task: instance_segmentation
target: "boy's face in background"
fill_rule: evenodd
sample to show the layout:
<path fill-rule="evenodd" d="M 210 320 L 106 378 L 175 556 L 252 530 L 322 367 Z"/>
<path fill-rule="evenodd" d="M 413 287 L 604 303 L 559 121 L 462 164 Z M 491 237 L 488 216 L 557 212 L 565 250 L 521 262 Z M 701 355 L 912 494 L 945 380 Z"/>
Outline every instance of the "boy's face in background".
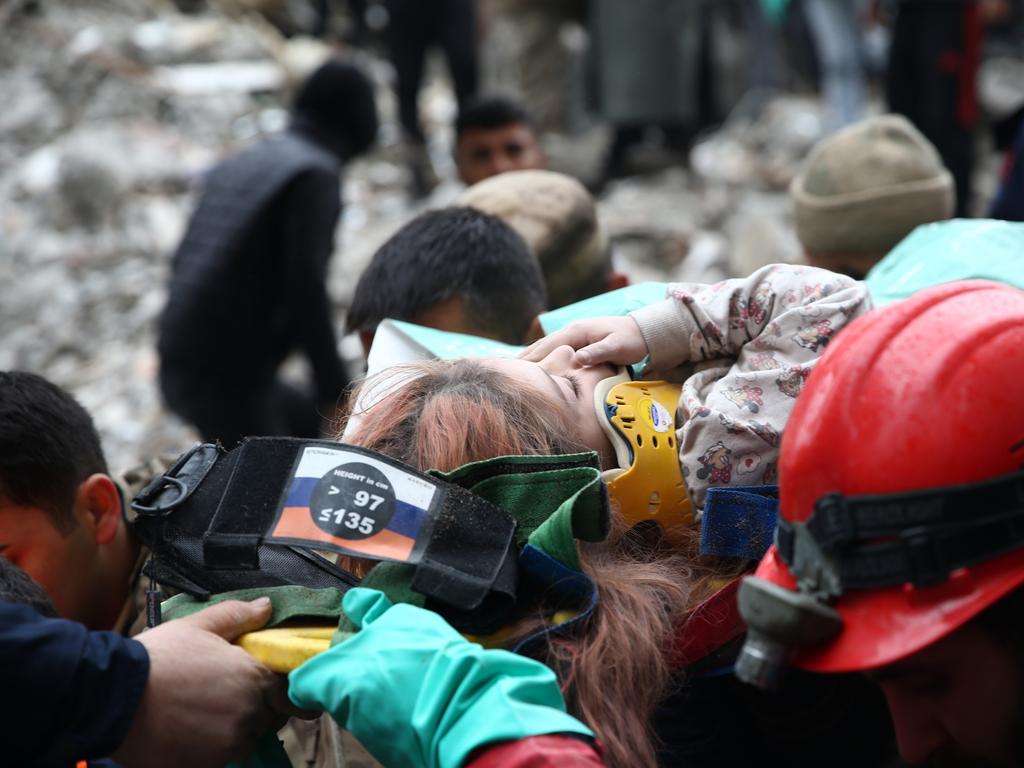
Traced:
<path fill-rule="evenodd" d="M 527 123 L 513 123 L 496 128 L 471 128 L 465 131 L 456 146 L 455 159 L 460 179 L 468 186 L 506 171 L 546 169 L 546 158 L 532 129 Z"/>

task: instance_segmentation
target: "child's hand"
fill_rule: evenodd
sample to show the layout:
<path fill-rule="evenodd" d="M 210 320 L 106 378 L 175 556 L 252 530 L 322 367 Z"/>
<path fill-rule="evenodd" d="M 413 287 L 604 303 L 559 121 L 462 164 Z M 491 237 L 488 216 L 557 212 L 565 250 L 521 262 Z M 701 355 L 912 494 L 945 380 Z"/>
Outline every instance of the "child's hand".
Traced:
<path fill-rule="evenodd" d="M 569 345 L 576 351 L 575 360 L 579 365 L 588 366 L 603 363 L 618 365 L 628 365 L 638 362 L 648 354 L 648 347 L 637 323 L 630 316 L 613 316 L 576 321 L 534 343 L 520 354 L 520 358 L 535 362 L 539 362 L 560 346 Z"/>

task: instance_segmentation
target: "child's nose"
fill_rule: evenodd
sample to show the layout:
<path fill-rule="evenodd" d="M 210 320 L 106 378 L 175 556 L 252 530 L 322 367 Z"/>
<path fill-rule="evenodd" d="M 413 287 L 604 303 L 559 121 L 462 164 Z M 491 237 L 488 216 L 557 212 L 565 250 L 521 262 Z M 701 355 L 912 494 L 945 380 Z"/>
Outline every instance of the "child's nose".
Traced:
<path fill-rule="evenodd" d="M 575 349 L 567 344 L 554 348 L 541 363 L 542 367 L 550 373 L 556 374 L 562 372 L 575 369 L 581 367 L 575 363 Z"/>

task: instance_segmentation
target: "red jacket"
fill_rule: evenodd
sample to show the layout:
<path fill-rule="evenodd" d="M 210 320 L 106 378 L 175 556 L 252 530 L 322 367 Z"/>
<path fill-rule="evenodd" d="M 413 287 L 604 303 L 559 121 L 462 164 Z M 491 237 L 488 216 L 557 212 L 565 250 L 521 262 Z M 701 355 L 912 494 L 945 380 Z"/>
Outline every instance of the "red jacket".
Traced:
<path fill-rule="evenodd" d="M 604 762 L 600 754 L 599 747 L 579 738 L 562 735 L 541 735 L 515 741 L 501 742 L 483 747 L 472 754 L 465 768 L 603 768 Z"/>

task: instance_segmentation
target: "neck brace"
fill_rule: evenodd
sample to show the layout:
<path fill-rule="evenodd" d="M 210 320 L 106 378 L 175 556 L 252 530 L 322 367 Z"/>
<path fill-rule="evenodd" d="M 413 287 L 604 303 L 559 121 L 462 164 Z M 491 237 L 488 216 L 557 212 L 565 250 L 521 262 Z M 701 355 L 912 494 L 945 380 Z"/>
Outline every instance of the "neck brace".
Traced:
<path fill-rule="evenodd" d="M 601 473 L 611 497 L 617 504 L 621 515 L 631 527 L 649 519 L 666 527 L 681 524 L 689 525 L 694 522 L 693 510 L 679 464 L 675 417 L 681 386 L 663 381 L 631 381 L 624 368 L 620 373 L 599 383 L 594 391 L 594 403 L 599 423 L 613 446 L 618 467 Z"/>

